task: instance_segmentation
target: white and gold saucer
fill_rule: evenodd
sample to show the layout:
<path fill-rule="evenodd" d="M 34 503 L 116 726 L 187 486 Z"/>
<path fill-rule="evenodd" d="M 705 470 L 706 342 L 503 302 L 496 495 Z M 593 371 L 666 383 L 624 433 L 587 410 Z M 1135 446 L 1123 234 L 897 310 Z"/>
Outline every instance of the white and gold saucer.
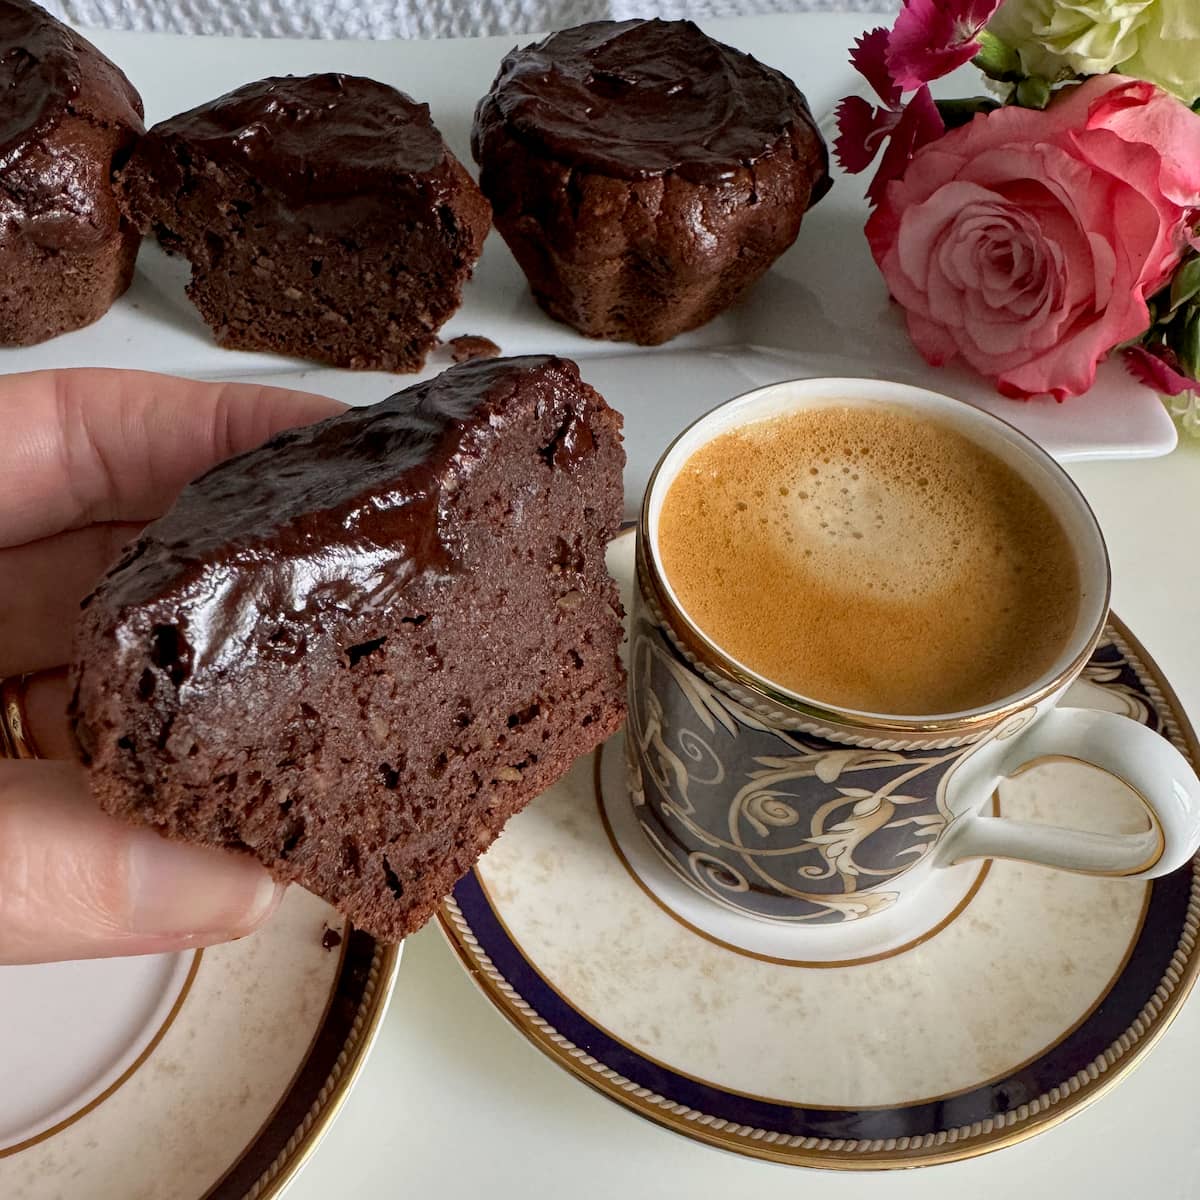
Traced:
<path fill-rule="evenodd" d="M 236 943 L 174 955 L 0 968 L 0 1195 L 6 1200 L 60 1196 L 92 1200 L 267 1200 L 280 1195 L 335 1117 L 360 1070 L 384 1015 L 400 959 L 400 947 L 375 942 L 306 891 L 291 887 L 273 919 L 259 932 Z"/>
<path fill-rule="evenodd" d="M 874 923 L 797 932 L 719 908 L 682 885 L 643 840 L 627 797 L 619 736 L 519 815 L 441 909 L 441 923 L 455 951 L 490 1001 L 529 1039 L 574 1075 L 635 1112 L 688 1136 L 749 1156 L 827 1168 L 902 1168 L 974 1156 L 1044 1131 L 1105 1093 L 1149 1050 L 1179 1008 L 1196 978 L 1200 888 L 1194 865 L 1149 883 L 1089 877 L 1001 860 L 945 871 L 944 898 L 907 930 Z M 1001 785 L 994 802 L 1005 815 L 1109 832 L 1138 830 L 1145 820 L 1140 802 L 1110 777 L 1074 761 L 1046 760 Z M 1156 666 L 1115 618 L 1065 703 L 1120 711 L 1154 728 L 1196 762 L 1200 755 L 1194 734 Z M 615 541 L 609 563 L 628 594 L 632 571 L 633 538 Z"/>

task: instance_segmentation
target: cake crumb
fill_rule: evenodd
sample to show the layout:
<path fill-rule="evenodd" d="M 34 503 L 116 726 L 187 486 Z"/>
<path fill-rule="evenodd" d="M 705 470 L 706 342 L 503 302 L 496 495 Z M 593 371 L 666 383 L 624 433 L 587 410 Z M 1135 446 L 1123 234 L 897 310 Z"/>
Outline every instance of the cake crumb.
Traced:
<path fill-rule="evenodd" d="M 342 937 L 340 933 L 326 925 L 321 940 L 321 944 L 324 949 L 331 951 L 340 945 L 342 941 Z"/>
<path fill-rule="evenodd" d="M 475 359 L 494 358 L 500 355 L 501 351 L 499 346 L 489 338 L 477 335 L 461 335 L 450 339 L 447 343 L 451 349 L 451 357 L 456 364 Z"/>

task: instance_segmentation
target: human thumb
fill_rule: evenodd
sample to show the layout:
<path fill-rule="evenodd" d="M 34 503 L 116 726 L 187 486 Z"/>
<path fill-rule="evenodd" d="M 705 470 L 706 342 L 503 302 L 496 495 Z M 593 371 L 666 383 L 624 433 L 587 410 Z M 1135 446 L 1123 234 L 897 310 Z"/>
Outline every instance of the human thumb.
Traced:
<path fill-rule="evenodd" d="M 126 824 L 101 812 L 88 795 L 86 770 L 74 763 L 39 761 L 0 761 L 0 963 L 26 963 L 173 951 L 231 940 L 251 932 L 272 913 L 283 890 L 256 861 L 244 854 L 167 840 L 151 829 Z"/>

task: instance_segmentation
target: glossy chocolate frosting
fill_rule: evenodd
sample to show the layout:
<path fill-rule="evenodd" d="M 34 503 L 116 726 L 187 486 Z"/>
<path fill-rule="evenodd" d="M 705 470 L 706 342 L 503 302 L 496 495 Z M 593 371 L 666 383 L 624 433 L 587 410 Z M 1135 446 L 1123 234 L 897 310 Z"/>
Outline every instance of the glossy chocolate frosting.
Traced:
<path fill-rule="evenodd" d="M 179 139 L 220 167 L 240 167 L 295 206 L 390 188 L 401 177 L 428 177 L 447 162 L 448 150 L 431 120 L 428 106 L 383 83 L 356 76 L 331 73 L 318 75 L 275 77 L 254 82 L 153 126 L 149 136 L 166 144 Z M 437 187 L 438 175 L 422 186 Z"/>
<path fill-rule="evenodd" d="M 816 128 L 803 95 L 784 75 L 737 50 L 708 38 L 693 22 L 656 20 L 590 23 L 556 33 L 538 43 L 513 51 L 504 59 L 490 95 L 480 102 L 476 122 L 486 119 L 491 105 L 513 135 L 561 160 L 622 178 L 637 179 L 673 171 L 696 183 L 714 180 L 757 161 L 796 123 Z"/>
<path fill-rule="evenodd" d="M 36 5 L 23 0 L 0 0 L 0 93 L 5 98 L 0 113 L 0 168 L 6 167 L 28 142 L 45 134 L 57 123 L 67 106 L 80 93 L 81 73 L 76 47 L 70 30 Z"/>
<path fill-rule="evenodd" d="M 0 194 L 0 244 L 21 238 L 47 250 L 87 251 L 119 235 L 120 220 L 109 178 L 113 163 L 141 131 L 141 99 L 120 70 L 91 45 L 29 0 L 0 0 L 0 145 L 0 171 L 4 182 Z"/>
<path fill-rule="evenodd" d="M 579 374 L 574 362 L 552 357 L 528 357 L 467 362 L 369 407 L 352 409 L 317 424 L 283 432 L 258 449 L 221 464 L 185 488 L 170 511 L 146 529 L 83 605 L 103 604 L 119 628 L 126 612 L 151 620 L 157 601 L 172 613 L 171 644 L 162 651 L 179 669 L 179 681 L 200 671 L 239 668 L 265 657 L 289 661 L 304 654 L 308 626 L 329 609 L 356 612 L 399 603 L 412 583 L 446 576 L 456 571 L 468 525 L 448 514 L 451 498 L 521 409 L 506 403 L 520 389 L 536 388 L 540 403 L 551 404 L 558 434 L 542 453 L 559 469 L 569 469 L 593 448 L 587 413 L 579 408 Z"/>

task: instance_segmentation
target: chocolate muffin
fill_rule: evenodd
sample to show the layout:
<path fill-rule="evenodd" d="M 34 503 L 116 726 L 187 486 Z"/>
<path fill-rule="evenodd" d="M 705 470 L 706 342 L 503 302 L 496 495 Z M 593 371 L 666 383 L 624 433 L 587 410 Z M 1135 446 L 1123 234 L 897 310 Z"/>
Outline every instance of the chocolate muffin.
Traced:
<path fill-rule="evenodd" d="M 586 336 L 654 345 L 707 322 L 736 300 L 796 238 L 804 212 L 829 186 L 827 151 L 803 96 L 783 74 L 708 37 L 689 21 L 635 20 L 584 24 L 509 54 L 475 114 L 472 144 L 484 193 L 493 205 L 495 223 L 525 273 L 538 304 Z"/>
<path fill-rule="evenodd" d="M 429 107 L 384 84 L 338 73 L 257 81 L 152 127 L 118 178 L 123 207 L 144 232 L 153 231 L 167 252 L 184 254 L 193 269 L 187 292 L 223 347 L 275 351 L 349 368 L 412 371 L 420 369 L 439 328 L 457 308 L 489 227 L 489 208 L 471 177 L 451 153 L 430 118 Z"/>
<path fill-rule="evenodd" d="M 111 175 L 142 128 L 142 100 L 122 72 L 91 44 L 29 0 L 0 0 L 0 91 L 5 99 L 0 115 L 0 345 L 30 345 L 98 320 L 130 284 L 140 237 L 135 227 L 122 219 L 113 194 Z"/>
<path fill-rule="evenodd" d="M 170 513 L 148 526 L 85 602 L 77 637 L 73 720 L 97 800 L 107 810 L 176 837 L 251 852 L 281 880 L 298 881 L 378 937 L 397 939 L 421 926 L 511 816 L 617 727 L 623 715 L 620 603 L 605 569 L 605 550 L 622 513 L 620 419 L 565 360 L 541 357 L 474 361 L 364 409 L 279 435 L 257 450 L 218 466 L 185 489 Z"/>

